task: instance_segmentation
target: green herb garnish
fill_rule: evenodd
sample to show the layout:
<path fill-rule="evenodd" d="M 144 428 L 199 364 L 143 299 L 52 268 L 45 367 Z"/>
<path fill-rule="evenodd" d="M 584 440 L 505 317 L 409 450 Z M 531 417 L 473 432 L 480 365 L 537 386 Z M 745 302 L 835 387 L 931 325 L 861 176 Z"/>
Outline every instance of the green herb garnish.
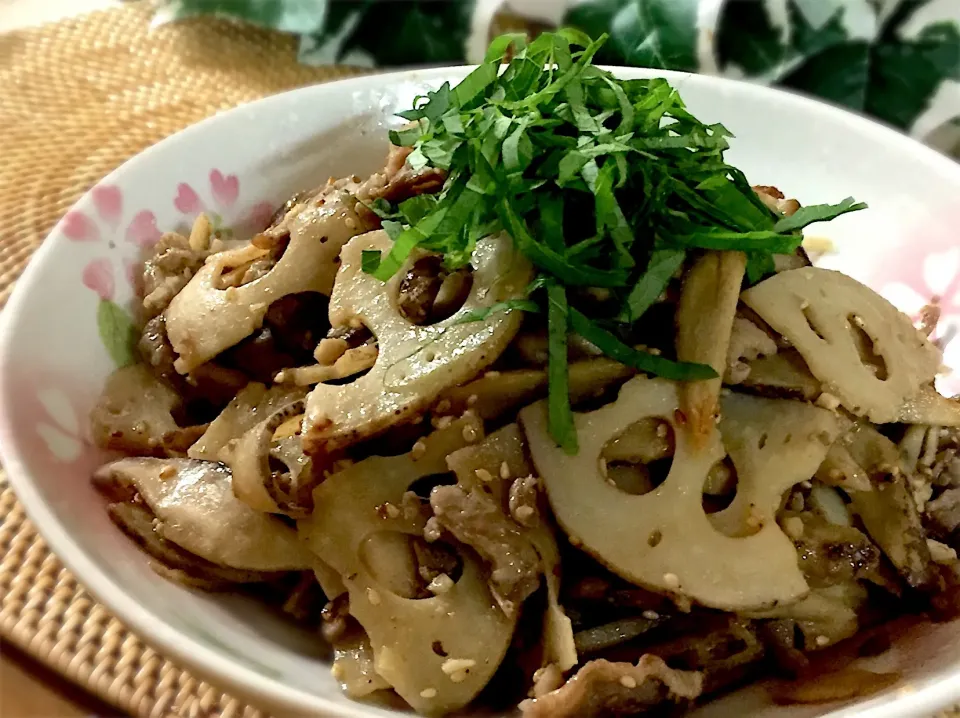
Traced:
<path fill-rule="evenodd" d="M 594 41 L 578 31 L 564 30 L 543 34 L 529 44 L 518 34 L 494 39 L 484 62 L 454 88 L 448 83 L 416 100 L 412 109 L 399 114 L 413 124 L 390 134 L 392 143 L 414 148 L 408 160 L 414 169 L 431 166 L 448 171 L 440 193 L 415 197 L 393 207 L 379 201 L 374 207 L 395 243 L 388 253 L 363 255 L 363 270 L 385 281 L 399 270 L 414 247 L 441 253 L 450 270 L 467 264 L 478 239 L 505 230 L 539 273 L 524 298 L 503 303 L 463 320 L 481 320 L 494 311 L 545 311 L 548 325 L 550 430 L 553 437 L 567 452 L 576 452 L 577 443 L 568 391 L 567 334 L 574 331 L 610 357 L 639 370 L 677 380 L 714 378 L 711 367 L 676 362 L 638 350 L 621 340 L 664 291 L 690 251 L 709 249 L 747 252 L 749 281 L 756 282 L 773 270 L 773 254 L 797 251 L 804 226 L 865 207 L 849 199 L 837 205 L 808 206 L 787 219 L 764 206 L 742 173 L 722 159 L 731 135 L 722 125 L 702 123 L 687 111 L 676 90 L 664 79 L 621 81 L 591 63 L 607 36 Z M 588 287 L 608 290 L 616 307 L 602 316 L 586 316 L 577 302 L 577 292 Z M 501 64 L 512 49 L 512 60 Z"/>

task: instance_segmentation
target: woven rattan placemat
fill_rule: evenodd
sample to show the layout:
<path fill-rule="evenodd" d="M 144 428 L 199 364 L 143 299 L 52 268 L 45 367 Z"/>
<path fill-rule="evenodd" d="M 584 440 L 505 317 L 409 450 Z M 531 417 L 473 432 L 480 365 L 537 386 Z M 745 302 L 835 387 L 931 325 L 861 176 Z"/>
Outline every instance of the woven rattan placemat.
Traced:
<path fill-rule="evenodd" d="M 351 74 L 347 68 L 309 68 L 297 64 L 291 38 L 211 19 L 149 30 L 149 11 L 140 3 L 0 37 L 0 305 L 5 301 L 17 276 L 51 227 L 78 197 L 123 161 L 166 136 L 220 110 L 279 91 Z M 0 638 L 119 709 L 136 716 L 259 717 L 263 714 L 197 679 L 151 650 L 93 599 L 50 552 L 25 515 L 0 470 Z"/>
<path fill-rule="evenodd" d="M 175 27 L 149 28 L 149 10 L 140 3 L 46 26 L 0 35 L 0 303 L 4 302 L 26 262 L 61 214 L 97 181 L 127 159 L 166 136 L 217 112 L 275 92 L 352 74 L 348 68 L 309 68 L 297 64 L 293 39 L 217 20 L 200 20 Z M 50 552 L 25 515 L 0 472 L 0 636 L 45 665 L 123 711 L 138 716 L 238 717 L 263 715 L 188 674 L 146 646 L 92 598 Z"/>

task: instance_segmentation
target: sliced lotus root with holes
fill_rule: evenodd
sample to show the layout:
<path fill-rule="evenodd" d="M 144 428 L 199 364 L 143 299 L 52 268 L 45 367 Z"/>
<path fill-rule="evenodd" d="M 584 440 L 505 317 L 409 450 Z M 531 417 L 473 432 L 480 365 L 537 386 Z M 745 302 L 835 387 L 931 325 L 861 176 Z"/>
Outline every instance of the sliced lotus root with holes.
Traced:
<path fill-rule="evenodd" d="M 755 535 L 731 538 L 716 529 L 702 507 L 703 486 L 711 467 L 726 455 L 717 429 L 693 442 L 681 421 L 677 384 L 663 380 L 637 377 L 624 384 L 616 401 L 593 412 L 574 415 L 580 448 L 578 455 L 568 456 L 548 435 L 546 402 L 531 405 L 520 413 L 534 463 L 544 479 L 550 504 L 559 523 L 574 543 L 629 581 L 659 592 L 667 593 L 721 610 L 736 611 L 768 607 L 802 598 L 809 589 L 799 569 L 795 547 L 773 520 L 766 523 Z M 669 474 L 661 485 L 645 495 L 628 495 L 606 480 L 599 464 L 604 446 L 635 422 L 652 417 L 671 423 L 675 437 L 675 454 Z M 747 482 L 742 500 L 757 503 L 764 499 L 756 482 Z M 787 464 L 776 466 L 777 471 L 787 471 Z"/>
<path fill-rule="evenodd" d="M 709 517 L 715 527 L 730 536 L 743 536 L 761 531 L 768 525 L 775 524 L 775 515 L 786 492 L 796 484 L 809 479 L 814 475 L 846 423 L 831 412 L 799 401 L 763 398 L 738 394 L 729 394 L 721 399 L 722 418 L 719 426 L 725 448 L 737 472 L 737 493 L 730 507 Z"/>
<path fill-rule="evenodd" d="M 448 590 L 428 599 L 407 599 L 390 590 L 371 566 L 384 563 L 369 555 L 371 539 L 388 531 L 419 537 L 422 533 L 422 516 L 413 517 L 400 510 L 388 510 L 402 505 L 403 496 L 419 478 L 447 472 L 446 456 L 467 445 L 466 437 L 481 438 L 482 426 L 478 419 L 461 419 L 423 439 L 426 452 L 389 457 L 371 457 L 331 476 L 314 491 L 315 513 L 298 523 L 299 535 L 318 556 L 340 574 L 349 593 L 350 613 L 365 628 L 373 648 L 376 671 L 418 712 L 430 715 L 445 714 L 467 705 L 494 675 L 511 641 L 516 622 L 501 611 L 489 589 L 481 562 L 471 550 L 461 547 L 462 575 Z"/>
<path fill-rule="evenodd" d="M 371 228 L 356 210 L 356 199 L 343 190 L 338 189 L 297 207 L 299 211 L 287 220 L 290 232 L 289 244 L 277 263 L 262 277 L 239 287 L 220 288 L 217 283 L 221 275 L 230 266 L 232 250 L 213 255 L 171 302 L 164 314 L 168 337 L 178 356 L 174 368 L 185 374 L 246 338 L 260 327 L 271 303 L 287 295 L 312 291 L 330 295 L 338 267 L 337 259 L 344 244 L 353 237 Z"/>
<path fill-rule="evenodd" d="M 442 391 L 470 380 L 499 357 L 518 331 L 522 320 L 522 312 L 494 312 L 482 321 L 461 322 L 468 313 L 520 295 L 532 276 L 531 267 L 504 234 L 479 240 L 472 258 L 474 277 L 471 291 L 462 307 L 453 316 L 433 325 L 417 326 L 401 315 L 396 302 L 399 285 L 408 268 L 425 253 L 414 251 L 405 266 L 385 284 L 361 270 L 361 260 L 363 251 L 388 251 L 393 243 L 385 232 L 378 230 L 352 240 L 343 248 L 341 266 L 330 302 L 330 319 L 333 327 L 365 324 L 377 338 L 380 352 L 372 369 L 354 382 L 341 385 L 319 385 L 309 394 L 303 434 L 305 451 L 318 457 L 379 433 L 427 408 Z"/>
<path fill-rule="evenodd" d="M 904 403 L 918 395 L 920 387 L 932 381 L 941 363 L 941 353 L 912 324 L 910 320 L 885 299 L 855 280 L 841 273 L 819 268 L 808 267 L 781 273 L 742 293 L 742 301 L 799 351 L 814 376 L 823 383 L 824 391 L 833 396 L 849 411 L 878 423 L 895 422 Z"/>

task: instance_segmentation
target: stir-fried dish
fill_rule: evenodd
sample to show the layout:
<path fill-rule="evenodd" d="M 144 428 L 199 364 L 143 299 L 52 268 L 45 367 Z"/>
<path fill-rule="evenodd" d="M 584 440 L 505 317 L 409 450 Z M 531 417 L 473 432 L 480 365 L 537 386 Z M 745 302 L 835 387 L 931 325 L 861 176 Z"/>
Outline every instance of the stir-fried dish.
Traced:
<path fill-rule="evenodd" d="M 269 227 L 247 241 L 221 236 L 201 214 L 188 235 L 166 233 L 143 265 L 141 361 L 112 374 L 91 419 L 100 446 L 126 454 L 93 476 L 114 522 L 143 548 L 160 574 L 200 590 L 245 590 L 281 607 L 333 648 L 332 674 L 355 699 L 402 701 L 424 715 L 444 715 L 465 708 L 520 709 L 527 718 L 630 716 L 690 705 L 757 678 L 821 676 L 817 682 L 780 682 L 778 701 L 823 701 L 876 691 L 897 678 L 845 665 L 863 653 L 883 649 L 884 626 L 909 615 L 937 621 L 954 614 L 960 582 L 960 404 L 933 389 L 941 364 L 934 306 L 920 330 L 881 296 L 841 273 L 812 266 L 801 245 L 804 226 L 865 207 L 853 201 L 804 207 L 771 186 L 753 186 L 723 159 L 729 132 L 694 118 L 665 79 L 621 81 L 590 63 L 600 43 L 563 30 L 531 42 L 506 35 L 462 82 L 420 97 L 395 132 L 384 168 L 370 176 L 335 179 L 280 206 Z"/>

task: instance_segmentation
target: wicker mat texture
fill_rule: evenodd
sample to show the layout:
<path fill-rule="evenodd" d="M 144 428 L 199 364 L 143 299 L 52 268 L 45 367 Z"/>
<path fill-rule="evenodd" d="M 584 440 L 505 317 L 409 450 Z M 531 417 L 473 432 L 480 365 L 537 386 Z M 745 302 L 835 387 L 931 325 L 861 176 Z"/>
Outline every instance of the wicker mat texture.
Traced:
<path fill-rule="evenodd" d="M 199 20 L 174 27 L 149 28 L 149 9 L 138 3 L 54 24 L 0 36 L 0 133 L 3 161 L 0 165 L 0 305 L 5 301 L 18 274 L 54 223 L 94 183 L 130 157 L 164 137 L 221 110 L 282 90 L 353 74 L 351 68 L 310 68 L 297 64 L 293 39 L 219 20 Z M 23 512 L 0 471 L 0 638 L 125 713 L 160 718 L 167 716 L 253 718 L 264 714 L 197 679 L 151 650 L 91 598 L 48 549 Z"/>
<path fill-rule="evenodd" d="M 204 19 L 173 27 L 149 28 L 149 9 L 138 3 L 51 25 L 0 35 L 0 149 L 0 305 L 6 300 L 15 280 L 50 228 L 83 193 L 125 160 L 167 136 L 214 113 L 277 92 L 356 73 L 349 68 L 310 68 L 297 64 L 295 42 L 289 37 L 223 21 Z M 48 549 L 23 512 L 0 471 L 0 637 L 123 712 L 138 716 L 251 717 L 264 715 L 194 678 L 150 649 L 90 597 Z"/>

